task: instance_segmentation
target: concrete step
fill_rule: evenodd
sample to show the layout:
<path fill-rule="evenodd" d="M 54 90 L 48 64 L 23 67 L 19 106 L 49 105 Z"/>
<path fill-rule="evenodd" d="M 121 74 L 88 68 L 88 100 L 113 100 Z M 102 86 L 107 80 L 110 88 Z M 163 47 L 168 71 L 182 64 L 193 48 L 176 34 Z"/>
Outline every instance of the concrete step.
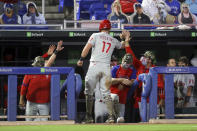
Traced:
<path fill-rule="evenodd" d="M 42 0 L 30 0 L 33 2 L 37 5 L 37 6 L 42 5 Z M 22 0 L 20 1 L 26 3 L 31 2 L 29 0 Z M 49 2 L 49 0 L 45 0 L 45 5 L 49 5 L 50 0 Z"/>
<path fill-rule="evenodd" d="M 56 19 L 58 20 L 52 19 L 47 19 L 46 22 L 47 20 L 47 24 L 63 24 L 64 22 L 64 20 L 62 19 Z"/>
<path fill-rule="evenodd" d="M 48 5 L 52 6 L 57 5 L 59 4 L 59 0 L 45 0 L 45 5 L 50 6 Z M 38 5 L 42 5 L 42 0 L 37 0 L 36 2 Z"/>
<path fill-rule="evenodd" d="M 57 13 L 58 11 L 58 6 L 46 6 L 45 9 L 45 13 Z M 42 12 L 42 6 L 38 6 L 38 11 L 41 12 Z"/>
<path fill-rule="evenodd" d="M 42 0 L 36 0 L 36 4 L 37 6 L 41 6 L 42 4 Z M 45 6 L 49 6 L 50 5 L 50 1 L 49 0 L 45 0 Z"/>
<path fill-rule="evenodd" d="M 64 13 L 46 13 L 45 15 L 45 19 L 64 19 Z"/>

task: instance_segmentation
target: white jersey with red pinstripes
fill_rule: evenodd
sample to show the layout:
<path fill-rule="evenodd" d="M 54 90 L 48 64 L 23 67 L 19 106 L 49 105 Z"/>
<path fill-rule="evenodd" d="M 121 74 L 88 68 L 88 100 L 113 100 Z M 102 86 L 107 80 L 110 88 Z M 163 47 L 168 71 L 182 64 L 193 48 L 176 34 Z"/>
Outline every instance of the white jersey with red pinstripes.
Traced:
<path fill-rule="evenodd" d="M 103 32 L 98 32 L 100 33 L 93 33 L 90 38 L 89 37 L 88 43 L 92 44 L 92 52 L 90 61 L 93 61 L 105 63 L 110 63 L 111 59 L 111 56 L 113 52 L 114 48 L 120 49 L 122 46 L 122 44 L 116 39 L 111 36 L 107 33 Z"/>
<path fill-rule="evenodd" d="M 193 95 L 194 95 L 193 93 L 195 86 L 194 87 L 195 83 L 195 76 L 192 74 L 175 74 L 174 77 L 174 82 L 178 84 L 176 85 L 182 85 L 183 89 L 182 90 L 178 90 L 177 89 L 176 94 L 178 98 L 183 97 L 185 97 L 187 94 L 188 87 L 193 87 L 192 92 L 189 103 L 187 106 L 188 107 L 195 107 L 195 102 L 197 102 L 194 97 Z M 177 88 L 180 88 L 181 86 L 180 87 L 178 86 Z"/>

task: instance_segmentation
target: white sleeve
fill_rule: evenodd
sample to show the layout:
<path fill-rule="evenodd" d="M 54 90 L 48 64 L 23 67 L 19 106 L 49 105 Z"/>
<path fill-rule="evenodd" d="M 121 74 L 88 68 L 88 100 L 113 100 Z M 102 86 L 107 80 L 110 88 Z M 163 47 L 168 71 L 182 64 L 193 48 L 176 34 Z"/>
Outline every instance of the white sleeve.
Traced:
<path fill-rule="evenodd" d="M 92 34 L 89 39 L 87 43 L 89 43 L 93 45 L 94 46 L 96 42 L 96 35 L 94 34 Z"/>
<path fill-rule="evenodd" d="M 174 74 L 174 83 L 178 81 L 178 74 Z"/>
<path fill-rule="evenodd" d="M 187 87 L 193 86 L 191 87 L 194 87 L 195 83 L 195 78 L 193 74 L 189 75 L 188 74 Z"/>

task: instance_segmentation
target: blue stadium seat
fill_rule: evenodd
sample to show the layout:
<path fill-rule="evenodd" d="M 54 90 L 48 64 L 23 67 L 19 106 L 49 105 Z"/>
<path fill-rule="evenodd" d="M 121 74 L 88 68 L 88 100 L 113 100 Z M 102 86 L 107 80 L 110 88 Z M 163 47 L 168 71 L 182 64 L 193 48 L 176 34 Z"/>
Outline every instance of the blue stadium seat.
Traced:
<path fill-rule="evenodd" d="M 92 17 L 94 17 L 95 20 L 102 20 L 107 19 L 107 16 L 106 11 L 95 11 Z"/>
<path fill-rule="evenodd" d="M 91 4 L 94 3 L 101 1 L 99 0 L 76 0 L 77 4 L 77 20 L 84 19 L 89 20 L 90 18 L 89 9 Z"/>
<path fill-rule="evenodd" d="M 74 0 L 59 0 L 59 5 L 58 10 L 59 12 L 63 12 L 64 5 L 65 6 L 70 7 L 74 7 Z"/>
<path fill-rule="evenodd" d="M 91 4 L 91 5 L 89 9 L 90 15 L 90 19 L 95 20 L 102 20 L 107 18 L 107 11 L 105 7 L 104 9 L 104 4 L 100 2 L 95 3 Z"/>

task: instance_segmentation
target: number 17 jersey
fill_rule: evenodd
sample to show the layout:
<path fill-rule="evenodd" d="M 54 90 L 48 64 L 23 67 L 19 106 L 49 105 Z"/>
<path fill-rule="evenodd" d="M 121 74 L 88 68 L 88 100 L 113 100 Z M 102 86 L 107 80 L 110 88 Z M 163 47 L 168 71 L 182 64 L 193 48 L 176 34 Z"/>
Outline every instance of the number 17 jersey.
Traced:
<path fill-rule="evenodd" d="M 109 64 L 111 60 L 111 58 L 114 48 L 120 49 L 122 46 L 122 44 L 115 38 L 114 38 L 107 33 L 103 32 L 98 32 L 100 33 L 93 33 L 89 39 L 88 42 L 90 44 L 92 44 L 92 52 L 91 56 L 90 61 L 94 61 L 98 62 L 107 63 Z"/>

